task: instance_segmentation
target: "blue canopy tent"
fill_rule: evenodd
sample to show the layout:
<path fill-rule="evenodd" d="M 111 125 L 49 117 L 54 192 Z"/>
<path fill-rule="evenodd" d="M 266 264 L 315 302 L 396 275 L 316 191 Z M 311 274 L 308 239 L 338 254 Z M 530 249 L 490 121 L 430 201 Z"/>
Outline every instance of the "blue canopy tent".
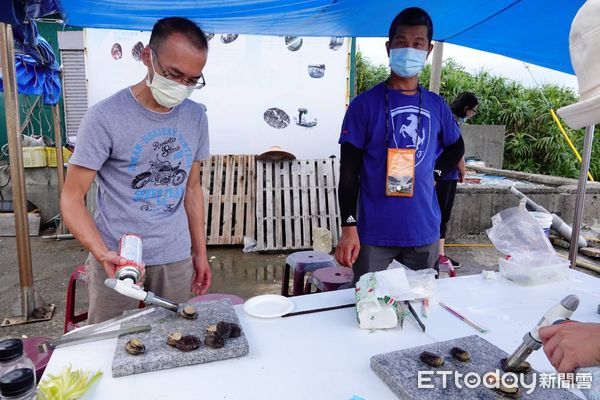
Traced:
<path fill-rule="evenodd" d="M 434 39 L 518 59 L 530 63 L 568 73 L 573 73 L 569 56 L 568 38 L 571 21 L 584 0 L 561 1 L 555 0 L 472 0 L 467 2 L 456 0 L 423 0 L 419 1 L 359 0 L 138 0 L 132 1 L 110 0 L 60 0 L 68 26 L 138 30 L 150 30 L 158 18 L 175 15 L 187 17 L 198 22 L 207 32 L 268 35 L 369 37 L 387 37 L 387 30 L 392 19 L 402 9 L 409 6 L 420 6 L 430 13 L 434 22 Z"/>

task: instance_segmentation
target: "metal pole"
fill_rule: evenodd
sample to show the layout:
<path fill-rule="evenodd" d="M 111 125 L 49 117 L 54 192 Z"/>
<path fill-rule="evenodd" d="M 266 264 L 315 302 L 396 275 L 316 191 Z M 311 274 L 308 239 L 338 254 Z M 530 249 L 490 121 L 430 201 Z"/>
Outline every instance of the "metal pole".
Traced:
<path fill-rule="evenodd" d="M 356 57 L 356 37 L 351 37 L 350 63 L 349 86 L 349 94 L 350 102 L 357 94 L 357 80 Z"/>
<path fill-rule="evenodd" d="M 573 228 L 570 245 L 569 257 L 571 264 L 571 268 L 575 268 L 578 249 L 578 242 L 585 199 L 587 180 L 587 174 L 589 169 L 591 156 L 594 132 L 594 125 L 586 127 L 584 141 L 584 145 L 578 185 L 577 190 L 576 202 L 575 206 L 573 222 Z"/>
<path fill-rule="evenodd" d="M 441 83 L 442 64 L 443 56 L 443 52 L 444 42 L 436 41 L 434 45 L 432 57 L 432 61 L 430 79 L 429 90 L 434 93 L 439 94 Z"/>
<path fill-rule="evenodd" d="M 62 148 L 63 147 L 62 138 L 60 107 L 58 103 L 52 106 L 52 112 L 54 132 L 55 147 L 56 153 L 57 171 L 58 193 L 58 199 L 60 205 L 60 199 L 64 183 L 64 164 Z M 61 219 L 60 228 L 58 234 L 65 234 L 66 232 L 64 221 Z"/>
<path fill-rule="evenodd" d="M 24 318 L 28 320 L 35 307 L 30 241 L 24 175 L 23 157 L 21 143 L 16 77 L 14 61 L 14 49 L 12 27 L 8 24 L 0 23 L 0 56 L 3 74 L 4 96 L 9 153 L 15 223 L 20 285 L 21 291 L 21 311 Z"/>

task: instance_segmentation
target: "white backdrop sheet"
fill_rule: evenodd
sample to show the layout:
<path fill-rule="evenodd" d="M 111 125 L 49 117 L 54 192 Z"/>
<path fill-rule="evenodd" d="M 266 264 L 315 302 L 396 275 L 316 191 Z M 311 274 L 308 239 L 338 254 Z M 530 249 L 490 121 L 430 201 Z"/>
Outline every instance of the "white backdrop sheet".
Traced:
<path fill-rule="evenodd" d="M 211 154 L 259 154 L 273 146 L 279 146 L 302 159 L 323 158 L 339 154 L 338 138 L 347 100 L 348 58 L 349 39 L 345 40 L 337 50 L 330 49 L 330 38 L 302 38 L 302 46 L 296 51 L 289 51 L 284 37 L 241 35 L 231 43 L 224 43 L 220 34 L 216 34 L 209 42 L 209 57 L 204 72 L 207 86 L 191 95 L 193 100 L 205 104 L 209 118 Z M 146 75 L 146 67 L 131 54 L 137 42 L 147 45 L 150 36 L 149 32 L 143 32 L 97 29 L 85 29 L 86 53 L 86 71 L 88 82 L 88 102 L 92 105 L 121 89 L 140 81 Z M 283 110 L 289 117 L 289 123 L 284 129 L 276 129 L 265 122 L 264 112 L 272 108 Z M 318 79 L 309 75 L 309 65 L 325 65 L 324 75 Z M 305 108 L 304 123 L 317 122 L 313 127 L 298 126 L 298 108 Z M 116 42 L 121 46 L 121 58 L 116 59 L 110 54 Z M 294 40 L 289 46 L 299 43 Z"/>

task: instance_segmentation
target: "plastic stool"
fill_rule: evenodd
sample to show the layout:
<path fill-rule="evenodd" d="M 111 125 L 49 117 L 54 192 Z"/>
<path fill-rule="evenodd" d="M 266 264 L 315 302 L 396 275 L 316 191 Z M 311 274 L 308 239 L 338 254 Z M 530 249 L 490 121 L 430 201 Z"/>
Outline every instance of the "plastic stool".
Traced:
<path fill-rule="evenodd" d="M 67 290 L 64 331 L 66 333 L 80 326 L 80 322 L 87 320 L 88 316 L 87 312 L 75 315 L 75 304 L 76 282 L 79 281 L 85 283 L 87 282 L 86 269 L 86 265 L 77 266 L 71 275 Z"/>
<path fill-rule="evenodd" d="M 304 294 L 311 294 L 311 285 L 315 286 L 318 292 L 334 291 L 343 288 L 351 287 L 353 279 L 353 272 L 351 268 L 349 268 L 334 266 L 336 267 L 329 267 L 320 269 L 314 272 L 308 279 L 304 290 Z"/>
<path fill-rule="evenodd" d="M 284 268 L 284 272 L 281 295 L 288 297 L 289 295 L 289 287 L 290 269 L 294 269 L 292 295 L 294 296 L 304 294 L 304 279 L 306 273 L 315 271 L 324 268 L 337 266 L 334 260 L 334 257 L 326 253 L 317 251 L 302 251 L 290 254 L 286 259 L 286 263 Z"/>
<path fill-rule="evenodd" d="M 189 300 L 190 302 L 213 301 L 213 300 L 230 299 L 232 304 L 233 305 L 237 305 L 242 304 L 246 301 L 244 299 L 236 295 L 230 294 L 219 294 L 213 293 L 215 294 L 207 294 L 195 297 Z"/>
<path fill-rule="evenodd" d="M 44 337 L 29 337 L 31 338 L 21 339 L 23 342 L 23 348 L 24 352 L 32 361 L 35 367 L 36 378 L 36 382 L 39 382 L 49 361 L 52 354 L 52 349 L 44 353 L 40 353 L 37 348 L 38 345 L 52 339 Z"/>

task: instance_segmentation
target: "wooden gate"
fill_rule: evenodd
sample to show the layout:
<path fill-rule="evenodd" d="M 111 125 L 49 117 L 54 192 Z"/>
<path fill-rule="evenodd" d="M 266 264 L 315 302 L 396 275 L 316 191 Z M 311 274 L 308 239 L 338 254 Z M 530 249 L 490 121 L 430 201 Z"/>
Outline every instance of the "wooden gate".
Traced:
<path fill-rule="evenodd" d="M 312 247 L 312 230 L 317 227 L 329 229 L 332 233 L 333 245 L 337 245 L 337 239 L 340 235 L 340 222 L 337 192 L 339 165 L 338 159 L 321 159 L 319 160 L 299 160 L 274 162 L 268 161 L 257 161 L 256 174 L 256 215 L 257 225 L 256 234 L 258 250 L 275 250 L 306 249 Z"/>

